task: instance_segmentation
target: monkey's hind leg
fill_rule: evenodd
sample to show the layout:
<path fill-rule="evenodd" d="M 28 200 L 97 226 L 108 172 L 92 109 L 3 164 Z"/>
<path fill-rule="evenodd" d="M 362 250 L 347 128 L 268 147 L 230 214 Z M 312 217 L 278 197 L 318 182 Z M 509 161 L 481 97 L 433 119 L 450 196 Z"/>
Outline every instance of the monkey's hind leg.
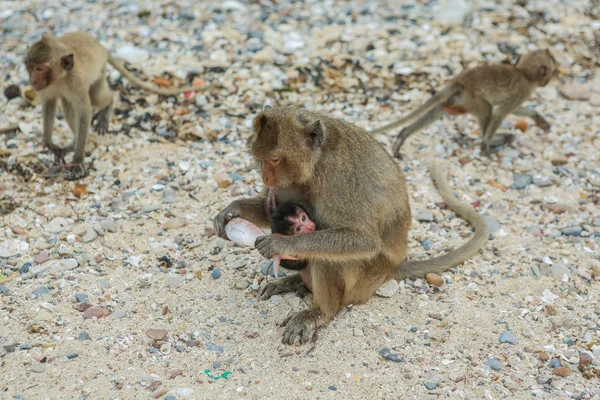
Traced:
<path fill-rule="evenodd" d="M 300 274 L 292 274 L 269 283 L 260 290 L 259 294 L 264 301 L 275 295 L 293 292 L 297 293 L 299 297 L 304 297 L 308 294 L 308 290 L 305 285 Z"/>
<path fill-rule="evenodd" d="M 104 76 L 90 88 L 90 96 L 93 107 L 100 110 L 94 115 L 92 121 L 94 124 L 94 129 L 101 135 L 108 133 L 110 121 L 111 121 L 113 113 L 113 106 L 114 98 L 113 93 L 110 89 Z"/>
<path fill-rule="evenodd" d="M 400 150 L 407 138 L 411 135 L 418 132 L 429 125 L 442 117 L 444 104 L 439 104 L 436 106 L 412 124 L 402 129 L 398 135 L 393 145 L 393 154 L 396 158 L 401 159 Z"/>

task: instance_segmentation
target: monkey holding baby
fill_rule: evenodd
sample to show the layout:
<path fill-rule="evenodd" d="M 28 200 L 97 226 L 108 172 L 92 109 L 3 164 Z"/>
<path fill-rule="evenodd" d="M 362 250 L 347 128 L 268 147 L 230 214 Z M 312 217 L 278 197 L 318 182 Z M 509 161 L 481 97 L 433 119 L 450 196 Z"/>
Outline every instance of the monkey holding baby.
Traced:
<path fill-rule="evenodd" d="M 310 218 L 318 229 L 297 235 L 272 234 L 258 237 L 254 245 L 264 258 L 280 254 L 289 254 L 307 262 L 300 274 L 292 274 L 269 283 L 261 289 L 262 299 L 288 292 L 306 293 L 309 287 L 313 294 L 313 308 L 289 315 L 284 321 L 285 329 L 281 342 L 292 345 L 297 339 L 303 344 L 310 338 L 315 328 L 327 324 L 343 306 L 367 302 L 379 287 L 388 280 L 421 277 L 430 272 L 441 273 L 475 255 L 487 243 L 489 232 L 485 219 L 473 207 L 458 200 L 452 193 L 439 168 L 433 165 L 430 170 L 440 194 L 451 210 L 471 223 L 476 233 L 466 244 L 440 257 L 422 261 L 406 261 L 411 214 L 405 178 L 398 166 L 380 143 L 364 130 L 346 121 L 295 107 L 264 109 L 253 121 L 253 133 L 248 142 L 249 149 L 259 165 L 264 185 L 262 192 L 257 197 L 237 200 L 218 213 L 214 220 L 214 227 L 219 237 L 227 238 L 225 226 L 232 218 L 241 218 L 261 227 L 270 226 L 269 203 L 273 197 L 279 204 L 290 202 L 311 205 Z"/>
<path fill-rule="evenodd" d="M 102 45 L 92 36 L 83 32 L 72 32 L 59 37 L 44 34 L 41 39 L 29 47 L 24 60 L 33 89 L 38 93 L 42 105 L 43 125 L 43 144 L 54 154 L 57 163 L 65 163 L 64 156 L 69 152 L 75 150 L 68 177 L 74 179 L 85 176 L 86 172 L 83 164 L 85 156 L 85 147 L 90 124 L 95 120 L 95 128 L 101 135 L 106 133 L 113 113 L 113 93 L 110 89 L 106 77 L 106 68 L 109 63 L 137 87 L 162 95 L 168 96 L 194 90 L 203 90 L 208 87 L 187 87 L 171 89 L 156 88 L 132 75 L 124 66 L 122 62 L 112 57 Z M 52 133 L 57 104 L 60 99 L 65 118 L 74 135 L 72 144 L 64 148 L 57 146 L 52 140 Z M 99 110 L 96 115 L 92 116 L 93 109 Z"/>

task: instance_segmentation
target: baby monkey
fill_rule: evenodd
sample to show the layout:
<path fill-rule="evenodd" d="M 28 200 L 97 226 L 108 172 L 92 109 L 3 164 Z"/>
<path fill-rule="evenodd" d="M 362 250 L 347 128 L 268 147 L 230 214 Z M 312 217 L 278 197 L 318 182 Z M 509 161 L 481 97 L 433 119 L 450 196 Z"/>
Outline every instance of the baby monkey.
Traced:
<path fill-rule="evenodd" d="M 527 100 L 536 88 L 546 86 L 556 71 L 556 62 L 548 49 L 533 51 L 519 58 L 514 65 L 506 64 L 483 65 L 464 71 L 452 80 L 441 90 L 421 106 L 403 118 L 374 130 L 372 134 L 381 133 L 415 120 L 412 124 L 404 128 L 398 135 L 393 146 L 394 157 L 400 158 L 400 149 L 408 137 L 441 118 L 445 112 L 453 115 L 472 114 L 478 119 L 483 138 L 481 146 L 483 154 L 489 155 L 491 146 L 501 144 L 506 141 L 507 137 L 494 141 L 494 135 L 505 117 L 510 114 L 532 118 L 538 126 L 545 131 L 549 130 L 550 124 L 534 110 L 519 106 Z"/>
<path fill-rule="evenodd" d="M 316 230 L 316 225 L 310 218 L 305 208 L 299 204 L 292 202 L 285 202 L 275 209 L 271 216 L 271 230 L 273 234 L 293 235 L 298 234 L 312 232 Z M 281 259 L 280 265 L 289 270 L 302 271 L 307 265 L 307 260 L 285 260 Z"/>

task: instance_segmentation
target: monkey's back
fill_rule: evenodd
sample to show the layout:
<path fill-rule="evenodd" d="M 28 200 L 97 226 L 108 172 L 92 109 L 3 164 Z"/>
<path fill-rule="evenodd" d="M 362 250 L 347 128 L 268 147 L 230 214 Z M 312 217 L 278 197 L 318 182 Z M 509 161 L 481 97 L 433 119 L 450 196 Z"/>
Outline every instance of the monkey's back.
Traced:
<path fill-rule="evenodd" d="M 105 70 L 108 59 L 108 53 L 104 47 L 100 44 L 96 38 L 84 32 L 67 33 L 57 39 L 76 55 L 74 61 L 74 70 L 87 76 L 93 76 L 97 78 L 101 78 Z"/>
<path fill-rule="evenodd" d="M 534 88 L 524 74 L 512 65 L 496 64 L 479 66 L 463 72 L 455 78 L 454 82 L 461 84 L 469 94 L 477 98 L 482 98 L 494 106 L 505 102 L 514 100 L 515 93 L 520 93 L 524 98 L 528 98 Z"/>

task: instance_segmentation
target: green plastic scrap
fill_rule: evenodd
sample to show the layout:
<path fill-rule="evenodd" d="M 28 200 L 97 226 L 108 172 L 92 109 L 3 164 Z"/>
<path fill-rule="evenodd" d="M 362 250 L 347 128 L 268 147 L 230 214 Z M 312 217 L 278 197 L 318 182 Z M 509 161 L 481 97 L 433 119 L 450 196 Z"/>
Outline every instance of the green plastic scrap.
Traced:
<path fill-rule="evenodd" d="M 222 378 L 224 379 L 228 379 L 228 375 L 232 374 L 230 373 L 232 372 L 226 371 L 225 370 L 223 374 L 219 376 L 215 376 L 210 374 L 210 369 L 205 369 L 204 372 L 208 377 L 217 380 Z"/>

